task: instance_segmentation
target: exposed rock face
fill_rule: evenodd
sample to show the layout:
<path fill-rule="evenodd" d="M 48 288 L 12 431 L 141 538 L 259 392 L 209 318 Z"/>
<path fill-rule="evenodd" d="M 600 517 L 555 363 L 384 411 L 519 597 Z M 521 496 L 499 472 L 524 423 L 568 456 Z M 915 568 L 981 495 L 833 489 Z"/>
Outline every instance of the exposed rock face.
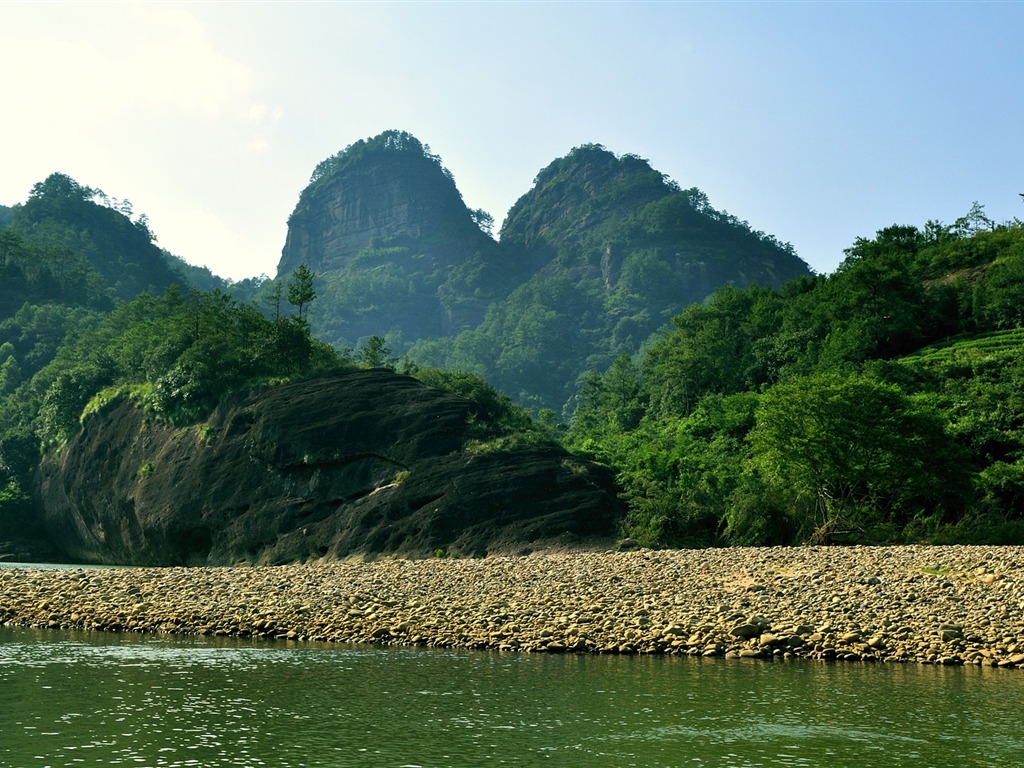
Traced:
<path fill-rule="evenodd" d="M 441 160 L 409 134 L 391 130 L 368 141 L 361 141 L 319 164 L 290 218 L 287 237 L 277 272 L 282 277 L 304 263 L 320 276 L 320 300 L 309 312 L 316 336 L 340 346 L 356 346 L 361 338 L 384 333 L 412 339 L 452 335 L 481 322 L 490 297 L 504 290 L 500 279 L 493 279 L 499 268 L 496 242 L 479 228 Z"/>
<path fill-rule="evenodd" d="M 411 244 L 440 268 L 459 264 L 478 249 L 493 247 L 495 243 L 477 227 L 454 182 L 436 158 L 432 156 L 411 136 L 390 132 L 375 140 L 378 144 L 361 153 L 348 149 L 343 169 L 326 172 L 321 181 L 312 183 L 302 194 L 299 203 L 289 219 L 289 228 L 278 269 L 278 275 L 287 274 L 303 263 L 318 273 L 333 272 L 347 266 L 361 250 L 373 244 Z"/>
<path fill-rule="evenodd" d="M 85 422 L 82 432 L 40 467 L 39 501 L 49 538 L 74 561 L 129 564 L 272 563 L 361 554 L 431 555 L 438 549 L 461 554 L 514 551 L 539 544 L 611 536 L 621 510 L 606 473 L 553 447 L 526 448 L 504 453 L 473 453 L 462 450 L 478 407 L 473 402 L 384 370 L 356 371 L 280 386 L 225 402 L 201 428 L 174 429 L 149 423 L 129 401 L 118 401 Z"/>

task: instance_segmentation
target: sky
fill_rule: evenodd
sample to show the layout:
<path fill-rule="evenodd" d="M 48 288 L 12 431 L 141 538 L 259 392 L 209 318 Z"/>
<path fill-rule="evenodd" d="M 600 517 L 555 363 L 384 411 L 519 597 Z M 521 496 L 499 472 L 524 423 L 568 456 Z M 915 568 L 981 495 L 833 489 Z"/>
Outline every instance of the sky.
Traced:
<path fill-rule="evenodd" d="M 818 273 L 832 273 L 854 241 L 892 224 L 951 223 L 979 202 L 996 222 L 1024 216 L 1024 44 L 1024 2 L 293 2 L 88 3 L 0 2 L 0 70 L 5 73 L 0 124 L 0 205 L 23 203 L 34 185 L 56 171 L 134 205 L 168 251 L 229 279 L 275 274 L 287 231 L 287 220 L 316 163 L 355 142 L 394 128 L 410 132 L 442 158 L 470 208 L 484 208 L 500 223 L 540 170 L 578 145 L 598 143 L 617 154 L 635 153 L 685 188 L 698 186 L 715 206 L 788 243 Z"/>

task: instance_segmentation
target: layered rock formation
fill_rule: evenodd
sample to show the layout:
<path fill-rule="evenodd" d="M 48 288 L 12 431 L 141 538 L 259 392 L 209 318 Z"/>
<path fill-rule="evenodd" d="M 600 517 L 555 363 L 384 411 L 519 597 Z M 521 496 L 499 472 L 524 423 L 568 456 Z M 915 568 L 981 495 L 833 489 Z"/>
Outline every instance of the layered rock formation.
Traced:
<path fill-rule="evenodd" d="M 310 319 L 317 336 L 339 346 L 355 346 L 361 338 L 385 334 L 412 339 L 453 335 L 482 321 L 488 301 L 503 290 L 502 280 L 481 279 L 481 273 L 497 269 L 497 243 L 476 224 L 473 213 L 466 207 L 452 177 L 429 148 L 407 133 L 391 131 L 357 143 L 319 164 L 290 217 L 287 237 L 278 267 L 278 276 L 285 276 L 304 263 L 320 277 L 320 300 L 311 310 Z"/>
<path fill-rule="evenodd" d="M 227 400 L 203 425 L 181 429 L 153 424 L 129 400 L 117 400 L 86 420 L 80 433 L 42 463 L 38 486 L 44 526 L 54 545 L 73 561 L 128 564 L 178 564 L 275 563 L 356 555 L 397 554 L 416 557 L 444 553 L 463 555 L 520 551 L 547 544 L 611 536 L 621 511 L 607 473 L 550 445 L 504 451 L 466 450 L 484 418 L 477 403 L 384 370 L 358 370 L 276 387 Z"/>
<path fill-rule="evenodd" d="M 494 244 L 475 223 L 451 177 L 436 158 L 411 135 L 392 131 L 370 142 L 359 143 L 321 164 L 289 219 L 288 232 L 277 274 L 287 274 L 303 263 L 318 273 L 333 272 L 347 266 L 361 250 L 376 243 L 415 243 L 438 268 L 450 267 L 462 262 L 476 250 Z"/>

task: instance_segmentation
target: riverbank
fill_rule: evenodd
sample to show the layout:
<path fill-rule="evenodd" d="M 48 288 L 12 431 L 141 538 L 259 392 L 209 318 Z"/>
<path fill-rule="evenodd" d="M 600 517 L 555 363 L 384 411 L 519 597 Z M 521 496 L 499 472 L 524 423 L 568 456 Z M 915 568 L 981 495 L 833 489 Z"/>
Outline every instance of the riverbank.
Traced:
<path fill-rule="evenodd" d="M 93 570 L 0 570 L 0 623 L 50 628 L 247 636 L 288 640 L 430 646 L 537 652 L 659 653 L 738 657 L 801 657 L 819 659 L 1024 666 L 1024 547 L 812 547 L 554 554 L 462 560 L 445 559 L 315 563 L 270 567 L 180 568 Z"/>

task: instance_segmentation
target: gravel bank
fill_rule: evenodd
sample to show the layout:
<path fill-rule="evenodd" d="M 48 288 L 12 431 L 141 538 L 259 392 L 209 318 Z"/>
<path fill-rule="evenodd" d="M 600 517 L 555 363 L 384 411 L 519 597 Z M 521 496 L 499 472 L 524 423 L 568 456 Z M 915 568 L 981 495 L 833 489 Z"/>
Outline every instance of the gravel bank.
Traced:
<path fill-rule="evenodd" d="M 546 652 L 663 653 L 735 657 L 803 657 L 815 659 L 1024 666 L 1024 547 L 957 547 L 780 548 L 554 554 L 463 560 L 383 560 L 365 563 L 316 563 L 275 567 L 179 568 L 107 570 L 0 570 L 0 623 L 40 627 L 249 636 L 281 639 Z"/>

